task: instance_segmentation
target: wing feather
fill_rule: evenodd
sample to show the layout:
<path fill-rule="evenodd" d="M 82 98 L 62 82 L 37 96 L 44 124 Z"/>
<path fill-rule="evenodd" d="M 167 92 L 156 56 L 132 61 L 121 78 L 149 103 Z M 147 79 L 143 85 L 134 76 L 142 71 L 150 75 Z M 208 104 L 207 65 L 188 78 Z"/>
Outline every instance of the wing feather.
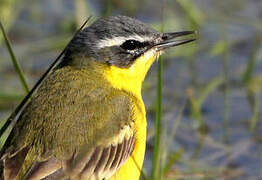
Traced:
<path fill-rule="evenodd" d="M 133 150 L 135 141 L 133 106 L 132 98 L 125 92 L 114 89 L 104 89 L 111 85 L 97 84 L 96 80 L 87 81 L 87 79 L 94 76 L 88 75 L 84 76 L 82 71 L 73 70 L 68 67 L 59 69 L 49 76 L 38 90 L 36 95 L 25 109 L 15 127 L 10 140 L 10 145 L 6 150 L 2 159 L 7 163 L 4 163 L 4 168 L 6 180 L 17 179 L 36 179 L 40 177 L 44 179 L 60 179 L 66 177 L 70 177 L 71 179 L 88 177 L 95 179 L 99 179 L 112 176 L 123 164 L 129 157 Z M 23 153 L 22 147 L 28 147 L 27 153 Z M 11 166 L 12 163 L 18 162 L 19 159 L 19 163 L 15 166 Z"/>
<path fill-rule="evenodd" d="M 23 179 L 30 180 L 35 180 L 44 178 L 51 174 L 52 174 L 60 169 L 62 165 L 57 159 L 53 157 L 43 162 L 35 162 L 31 168 L 28 172 Z"/>
<path fill-rule="evenodd" d="M 101 174 L 101 170 L 103 172 L 105 167 L 108 162 L 110 155 L 111 147 L 111 146 L 104 149 L 101 157 L 94 171 L 97 172 L 99 173 L 97 174 Z"/>
<path fill-rule="evenodd" d="M 108 178 L 114 174 L 129 157 L 133 151 L 135 138 L 132 136 L 128 138 L 124 138 L 121 142 L 116 145 L 111 145 L 108 147 L 97 146 L 95 150 L 90 153 L 86 153 L 85 161 L 74 161 L 74 160 L 79 158 L 78 155 L 74 155 L 70 160 L 63 161 L 59 160 L 54 157 L 42 162 L 35 161 L 29 170 L 24 177 L 23 180 L 36 180 L 40 179 L 49 180 L 54 180 L 61 179 L 66 177 L 72 179 L 92 179 L 99 180 L 104 178 Z M 10 180 L 15 178 L 15 174 L 12 173 L 17 172 L 17 168 L 13 168 L 7 163 L 11 160 L 13 162 L 17 162 L 17 158 L 21 158 L 21 156 L 14 156 L 9 159 L 6 155 L 5 163 L 6 161 L 5 168 L 9 168 L 8 171 L 10 175 L 4 178 Z M 73 170 L 66 167 L 62 165 L 72 166 L 73 161 L 75 165 Z M 80 167 L 85 166 L 79 171 L 73 171 Z M 24 153 L 25 149 L 22 149 L 21 152 L 16 153 L 19 155 L 19 153 Z"/>

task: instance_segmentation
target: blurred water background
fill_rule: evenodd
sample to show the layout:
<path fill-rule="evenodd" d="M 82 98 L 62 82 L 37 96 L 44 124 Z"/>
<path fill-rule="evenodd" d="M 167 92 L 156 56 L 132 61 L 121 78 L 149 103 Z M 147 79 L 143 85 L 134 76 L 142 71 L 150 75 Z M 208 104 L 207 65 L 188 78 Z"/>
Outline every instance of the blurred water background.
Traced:
<path fill-rule="evenodd" d="M 161 165 L 164 179 L 218 179 L 257 180 L 262 179 L 262 124 L 261 119 L 262 55 L 262 0 L 223 0 L 219 1 L 211 0 L 124 0 L 78 0 L 74 1 L 68 0 L 0 0 L 0 18 L 10 40 L 16 56 L 30 87 L 36 82 L 69 41 L 76 30 L 91 14 L 94 19 L 103 16 L 119 14 L 132 16 L 151 25 L 158 30 L 162 29 L 166 31 L 198 30 L 199 36 L 197 42 L 171 49 L 163 55 L 163 119 L 161 143 Z M 0 120 L 5 120 L 26 94 L 13 66 L 1 32 L 0 35 Z M 147 109 L 148 125 L 148 139 L 146 157 L 143 170 L 147 178 L 150 176 L 152 168 L 152 159 L 157 81 L 157 63 L 155 63 L 148 75 L 143 88 L 143 95 Z"/>

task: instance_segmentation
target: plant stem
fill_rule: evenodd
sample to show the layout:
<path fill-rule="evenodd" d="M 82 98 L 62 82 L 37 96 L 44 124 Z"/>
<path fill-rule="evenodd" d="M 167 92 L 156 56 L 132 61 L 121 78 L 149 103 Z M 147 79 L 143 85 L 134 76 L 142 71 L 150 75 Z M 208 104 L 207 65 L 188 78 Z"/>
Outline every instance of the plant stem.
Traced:
<path fill-rule="evenodd" d="M 0 27 L 3 34 L 4 39 L 10 55 L 11 59 L 16 70 L 19 76 L 21 83 L 23 87 L 27 94 L 29 92 L 29 88 L 27 84 L 23 73 L 18 63 L 13 51 L 10 43 L 6 34 L 3 26 L 0 20 Z"/>
<path fill-rule="evenodd" d="M 158 63 L 157 83 L 157 101 L 156 110 L 155 129 L 154 146 L 153 159 L 152 178 L 154 180 L 161 180 L 162 178 L 161 174 L 163 174 L 160 164 L 160 144 L 162 125 L 161 126 L 162 114 L 162 79 L 163 65 L 163 61 L 162 57 L 160 57 Z M 164 0 L 162 0 L 161 15 L 161 23 L 162 21 L 161 28 L 161 32 L 163 32 L 164 28 L 164 4 Z"/>
<path fill-rule="evenodd" d="M 163 63 L 162 58 L 160 58 L 158 63 L 157 88 L 157 103 L 156 110 L 155 129 L 155 134 L 154 143 L 153 162 L 152 178 L 153 180 L 157 179 L 158 175 L 159 175 L 160 153 L 160 147 L 161 129 L 162 107 L 162 79 Z"/>

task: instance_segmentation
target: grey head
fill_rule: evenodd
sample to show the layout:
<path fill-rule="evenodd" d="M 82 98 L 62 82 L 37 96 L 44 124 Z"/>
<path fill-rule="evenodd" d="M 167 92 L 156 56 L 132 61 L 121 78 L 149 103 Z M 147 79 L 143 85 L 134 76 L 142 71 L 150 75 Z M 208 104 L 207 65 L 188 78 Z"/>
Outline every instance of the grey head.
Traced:
<path fill-rule="evenodd" d="M 108 64 L 117 66 L 121 68 L 127 68 L 132 65 L 135 60 L 140 56 L 153 47 L 161 45 L 162 49 L 173 46 L 177 44 L 170 44 L 171 40 L 178 36 L 185 35 L 194 33 L 191 31 L 185 31 L 177 33 L 161 33 L 156 31 L 150 27 L 143 23 L 135 19 L 125 16 L 117 15 L 119 16 L 112 16 L 104 18 L 100 18 L 91 25 L 78 33 L 72 40 L 66 49 L 65 56 L 62 62 L 62 66 L 73 64 L 77 64 L 83 66 L 86 64 L 85 61 L 93 60 Z M 74 58 L 82 62 L 74 62 Z M 169 42 L 169 46 L 165 46 L 163 45 Z"/>
<path fill-rule="evenodd" d="M 112 16 L 104 18 L 101 18 L 94 22 L 93 24 L 79 32 L 73 39 L 70 43 L 66 51 L 65 56 L 64 63 L 69 63 L 76 57 L 82 57 L 87 60 L 93 60 L 100 61 L 112 65 L 125 68 L 130 66 L 137 57 L 145 52 L 145 51 L 149 46 L 151 41 L 159 37 L 160 37 L 160 33 L 143 23 L 135 19 L 126 16 L 122 16 Z M 82 62 L 81 64 L 86 64 Z"/>

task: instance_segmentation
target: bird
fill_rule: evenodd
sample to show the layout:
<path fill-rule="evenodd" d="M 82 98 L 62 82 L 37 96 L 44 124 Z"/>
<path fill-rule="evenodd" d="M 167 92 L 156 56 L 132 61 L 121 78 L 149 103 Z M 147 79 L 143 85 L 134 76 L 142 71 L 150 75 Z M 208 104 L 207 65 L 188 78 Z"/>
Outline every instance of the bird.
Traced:
<path fill-rule="evenodd" d="M 143 164 L 146 146 L 146 111 L 141 92 L 143 82 L 150 67 L 166 49 L 194 41 L 195 38 L 180 39 L 196 31 L 184 31 L 163 33 L 155 30 L 146 24 L 136 19 L 121 15 L 115 16 L 101 17 L 90 25 L 80 30 L 75 35 L 66 47 L 60 62 L 51 71 L 45 78 L 31 97 L 26 99 L 26 105 L 18 108 L 17 119 L 1 154 L 1 178 L 7 180 L 36 180 L 40 179 L 49 180 L 55 179 L 78 180 L 139 180 Z"/>

